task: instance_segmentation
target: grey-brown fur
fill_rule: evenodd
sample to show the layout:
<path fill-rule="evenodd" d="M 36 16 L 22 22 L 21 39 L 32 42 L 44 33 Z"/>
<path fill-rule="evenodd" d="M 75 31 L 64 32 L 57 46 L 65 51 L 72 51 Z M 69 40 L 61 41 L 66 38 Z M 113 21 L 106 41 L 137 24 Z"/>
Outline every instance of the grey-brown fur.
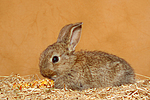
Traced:
<path fill-rule="evenodd" d="M 79 41 L 81 35 L 82 23 L 76 23 L 74 24 L 70 24 L 63 27 L 59 34 L 57 41 L 57 42 L 49 46 L 45 49 L 41 55 L 39 64 L 40 68 L 40 71 L 43 76 L 54 80 L 55 82 L 55 88 L 59 88 L 60 89 L 64 88 L 64 84 L 67 88 L 74 90 L 81 90 L 91 88 L 95 88 L 113 86 L 119 86 L 123 84 L 127 84 L 134 83 L 135 81 L 135 76 L 134 71 L 130 65 L 124 60 L 114 55 L 99 51 L 81 51 L 75 52 L 75 47 Z M 59 56 L 59 60 L 57 62 L 53 62 L 52 58 L 58 58 Z"/>

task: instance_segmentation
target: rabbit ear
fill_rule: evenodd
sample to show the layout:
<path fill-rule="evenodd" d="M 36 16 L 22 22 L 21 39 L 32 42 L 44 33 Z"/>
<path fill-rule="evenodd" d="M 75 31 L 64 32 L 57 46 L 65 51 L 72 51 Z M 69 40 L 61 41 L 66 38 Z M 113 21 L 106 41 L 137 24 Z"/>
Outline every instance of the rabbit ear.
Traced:
<path fill-rule="evenodd" d="M 69 47 L 68 47 L 70 51 L 74 51 L 76 46 L 79 41 L 81 36 L 81 32 L 82 26 L 83 23 L 78 23 L 73 27 L 72 27 L 71 31 L 71 35 L 70 40 Z"/>
<path fill-rule="evenodd" d="M 68 48 L 70 51 L 74 51 L 76 46 L 79 41 L 81 34 L 82 24 L 83 24 L 81 21 L 80 23 L 72 24 L 67 25 L 61 29 L 61 30 L 58 37 L 57 42 L 64 42 L 67 46 L 68 44 Z"/>
<path fill-rule="evenodd" d="M 61 30 L 57 39 L 57 42 L 65 42 L 66 43 L 69 39 L 70 32 L 69 32 L 71 28 L 73 25 L 74 24 L 70 24 L 65 26 L 61 29 Z"/>

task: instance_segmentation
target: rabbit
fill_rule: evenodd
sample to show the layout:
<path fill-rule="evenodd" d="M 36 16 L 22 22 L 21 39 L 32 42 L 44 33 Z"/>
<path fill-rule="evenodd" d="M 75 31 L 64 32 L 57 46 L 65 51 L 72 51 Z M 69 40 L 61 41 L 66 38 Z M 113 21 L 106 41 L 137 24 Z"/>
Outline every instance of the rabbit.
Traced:
<path fill-rule="evenodd" d="M 109 87 L 120 86 L 124 84 L 131 84 L 135 83 L 135 76 L 133 68 L 123 59 L 111 54 L 106 53 L 101 51 L 91 51 L 83 50 L 75 52 L 75 48 L 79 41 L 81 36 L 82 24 L 84 23 L 80 22 L 79 23 L 71 24 L 64 26 L 61 30 L 58 37 L 56 42 L 53 44 L 49 46 L 41 53 L 39 61 L 40 72 L 42 76 L 54 80 L 54 87 L 57 89 L 63 89 L 64 87 L 68 89 L 77 90 L 82 90 L 94 88 L 100 88 Z"/>

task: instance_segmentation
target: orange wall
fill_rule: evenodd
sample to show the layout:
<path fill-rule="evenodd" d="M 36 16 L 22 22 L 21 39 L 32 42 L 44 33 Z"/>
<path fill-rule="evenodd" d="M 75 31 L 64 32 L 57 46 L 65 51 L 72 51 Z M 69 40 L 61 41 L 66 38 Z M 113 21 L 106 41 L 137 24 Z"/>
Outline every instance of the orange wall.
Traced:
<path fill-rule="evenodd" d="M 114 54 L 119 56 L 123 58 L 128 61 L 135 70 L 136 73 L 150 77 L 150 0 L 91 0 L 93 1 L 87 0 L 20 0 L 0 0 L 0 71 L 0 75 L 20 74 L 20 75 L 37 74 L 39 75 L 39 69 L 38 65 L 39 57 L 40 53 L 50 44 L 54 43 L 56 40 L 59 32 L 62 27 L 67 24 L 71 23 L 80 22 L 84 22 L 83 27 L 81 39 L 77 46 L 76 50 L 84 49 L 91 50 L 100 50 Z"/>

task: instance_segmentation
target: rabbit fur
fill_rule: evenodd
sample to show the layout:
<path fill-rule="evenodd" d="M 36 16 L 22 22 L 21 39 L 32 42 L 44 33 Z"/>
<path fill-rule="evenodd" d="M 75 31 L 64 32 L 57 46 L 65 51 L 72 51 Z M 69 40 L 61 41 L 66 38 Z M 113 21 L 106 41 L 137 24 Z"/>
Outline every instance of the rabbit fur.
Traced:
<path fill-rule="evenodd" d="M 61 89 L 65 87 L 69 89 L 76 90 L 82 90 L 90 88 L 100 88 L 114 86 L 121 86 L 119 85 L 134 83 L 135 81 L 135 76 L 134 71 L 130 65 L 124 60 L 123 59 L 111 54 L 106 53 L 101 51 L 85 51 L 83 50 L 75 52 L 75 48 L 80 39 L 82 26 L 82 22 L 78 22 L 80 23 L 71 24 L 64 26 L 61 30 L 58 37 L 57 42 L 49 46 L 41 53 L 39 65 L 40 69 L 40 72 L 42 76 L 46 77 L 55 81 L 55 88 Z"/>

